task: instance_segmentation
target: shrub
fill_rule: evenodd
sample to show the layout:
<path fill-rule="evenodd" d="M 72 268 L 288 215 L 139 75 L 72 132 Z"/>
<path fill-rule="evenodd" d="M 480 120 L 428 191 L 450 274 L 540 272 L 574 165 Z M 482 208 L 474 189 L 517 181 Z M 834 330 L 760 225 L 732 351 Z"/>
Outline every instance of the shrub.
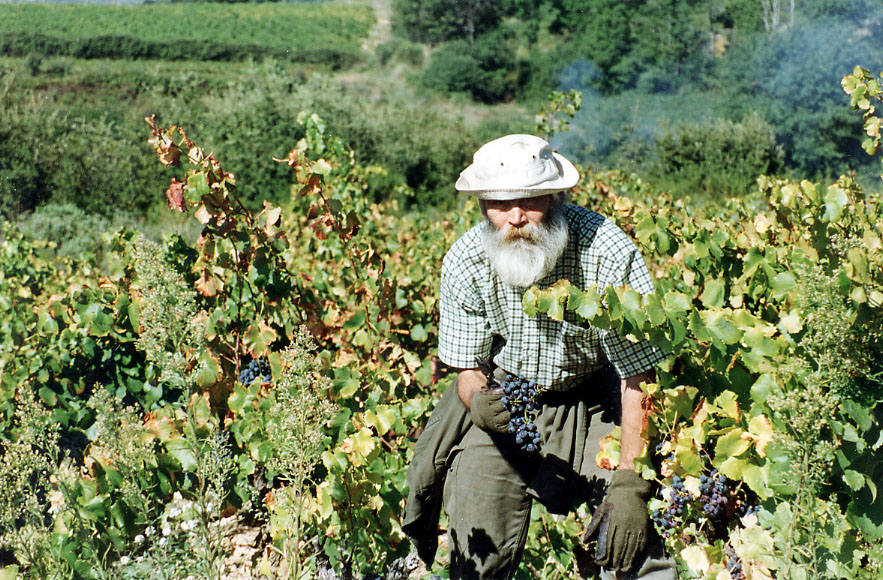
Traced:
<path fill-rule="evenodd" d="M 510 100 L 519 94 L 528 74 L 528 63 L 516 56 L 517 40 L 513 34 L 501 29 L 482 36 L 472 44 L 459 40 L 451 42 L 437 51 L 432 57 L 422 77 L 423 85 L 433 89 L 448 93 L 465 92 L 475 99 L 488 104 Z"/>
<path fill-rule="evenodd" d="M 775 131 L 757 115 L 751 115 L 737 123 L 722 119 L 700 124 L 685 124 L 676 126 L 662 135 L 653 145 L 652 150 L 656 157 L 649 171 L 659 185 L 676 193 L 714 195 L 736 194 L 750 190 L 758 176 L 775 174 L 783 168 L 781 149 L 776 145 Z"/>
<path fill-rule="evenodd" d="M 421 66 L 424 61 L 423 49 L 420 44 L 401 39 L 395 38 L 377 46 L 375 53 L 379 63 L 384 67 L 394 61 L 396 61 L 414 66 Z"/>

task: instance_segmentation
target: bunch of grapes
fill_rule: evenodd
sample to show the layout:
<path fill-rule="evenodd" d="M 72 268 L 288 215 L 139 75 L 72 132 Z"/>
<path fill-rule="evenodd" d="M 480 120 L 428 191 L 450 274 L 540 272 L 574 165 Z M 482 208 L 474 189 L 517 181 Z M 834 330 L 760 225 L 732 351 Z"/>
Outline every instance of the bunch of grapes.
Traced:
<path fill-rule="evenodd" d="M 251 384 L 256 378 L 260 377 L 261 383 L 265 383 L 272 382 L 272 373 L 269 361 L 262 359 L 253 359 L 248 366 L 241 370 L 238 379 L 240 383 L 247 385 Z"/>
<path fill-rule="evenodd" d="M 540 447 L 540 435 L 534 422 L 539 406 L 536 401 L 538 385 L 534 382 L 508 373 L 505 378 L 500 384 L 504 394 L 501 400 L 504 406 L 511 414 L 508 431 L 515 435 L 516 442 L 522 450 L 531 453 L 538 451 Z"/>
<path fill-rule="evenodd" d="M 727 508 L 732 497 L 728 492 L 727 485 L 727 477 L 713 469 L 710 474 L 702 474 L 700 477 L 700 500 L 704 513 L 712 519 L 719 519 L 726 514 Z"/>
<path fill-rule="evenodd" d="M 758 513 L 760 508 L 752 492 L 736 482 L 730 482 L 724 474 L 714 469 L 699 476 L 698 498 L 690 491 L 686 489 L 683 479 L 677 475 L 672 476 L 666 507 L 652 510 L 652 518 L 656 527 L 664 538 L 673 538 L 686 541 L 689 536 L 681 536 L 679 532 L 692 518 L 705 519 L 712 525 L 705 527 L 705 532 L 710 539 L 726 537 L 734 516 L 741 517 Z"/>
<path fill-rule="evenodd" d="M 688 503 L 693 499 L 691 493 L 685 488 L 682 480 L 678 475 L 674 475 L 672 479 L 672 484 L 670 488 L 670 495 L 668 505 L 664 510 L 654 509 L 652 515 L 654 522 L 658 528 L 662 530 L 663 537 L 668 537 L 670 531 L 678 526 L 682 521 L 685 509 Z"/>
<path fill-rule="evenodd" d="M 496 377 L 492 365 L 486 360 L 479 357 L 475 357 L 476 365 L 486 377 L 489 388 L 501 388 L 504 394 L 501 399 L 505 409 L 510 412 L 511 416 L 507 429 L 509 433 L 514 435 L 516 442 L 521 449 L 529 453 L 537 452 L 540 448 L 541 437 L 534 421 L 536 414 L 540 407 L 536 400 L 540 387 L 536 382 L 511 374 L 507 374 L 503 381 L 499 382 Z"/>

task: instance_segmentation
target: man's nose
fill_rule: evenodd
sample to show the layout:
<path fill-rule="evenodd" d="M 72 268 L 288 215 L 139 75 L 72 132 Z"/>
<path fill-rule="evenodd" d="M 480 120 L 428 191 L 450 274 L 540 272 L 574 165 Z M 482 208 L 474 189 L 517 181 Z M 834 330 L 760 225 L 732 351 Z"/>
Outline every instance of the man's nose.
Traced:
<path fill-rule="evenodd" d="M 522 227 L 528 223 L 526 212 L 518 205 L 514 204 L 510 209 L 508 213 L 508 223 L 514 227 Z"/>

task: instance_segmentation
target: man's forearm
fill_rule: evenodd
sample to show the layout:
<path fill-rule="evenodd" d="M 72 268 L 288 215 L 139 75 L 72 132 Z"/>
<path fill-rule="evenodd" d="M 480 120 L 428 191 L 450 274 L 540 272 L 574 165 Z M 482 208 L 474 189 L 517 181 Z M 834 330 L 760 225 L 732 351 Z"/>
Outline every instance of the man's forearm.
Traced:
<path fill-rule="evenodd" d="M 487 379 L 484 375 L 477 367 L 473 369 L 466 369 L 459 372 L 457 383 L 458 395 L 467 409 L 471 409 L 471 403 L 473 395 L 487 383 Z"/>
<path fill-rule="evenodd" d="M 639 386 L 641 382 L 648 382 L 652 380 L 652 373 L 648 372 L 637 375 L 621 380 L 621 391 L 622 409 L 621 432 L 620 467 L 634 470 L 634 459 L 642 453 L 645 443 L 641 433 L 643 420 L 643 411 L 642 406 L 643 394 Z"/>

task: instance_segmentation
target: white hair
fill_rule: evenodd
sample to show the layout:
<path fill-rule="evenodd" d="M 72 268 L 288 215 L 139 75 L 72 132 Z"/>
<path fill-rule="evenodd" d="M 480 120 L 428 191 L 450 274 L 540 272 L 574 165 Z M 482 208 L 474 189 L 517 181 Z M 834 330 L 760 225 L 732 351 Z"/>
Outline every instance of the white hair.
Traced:
<path fill-rule="evenodd" d="M 487 219 L 483 224 L 481 239 L 485 250 L 493 268 L 505 283 L 517 287 L 529 287 L 547 275 L 554 267 L 567 245 L 569 236 L 567 221 L 561 206 L 556 204 L 550 208 L 545 220 L 538 226 L 530 223 L 522 227 L 499 230 Z"/>

